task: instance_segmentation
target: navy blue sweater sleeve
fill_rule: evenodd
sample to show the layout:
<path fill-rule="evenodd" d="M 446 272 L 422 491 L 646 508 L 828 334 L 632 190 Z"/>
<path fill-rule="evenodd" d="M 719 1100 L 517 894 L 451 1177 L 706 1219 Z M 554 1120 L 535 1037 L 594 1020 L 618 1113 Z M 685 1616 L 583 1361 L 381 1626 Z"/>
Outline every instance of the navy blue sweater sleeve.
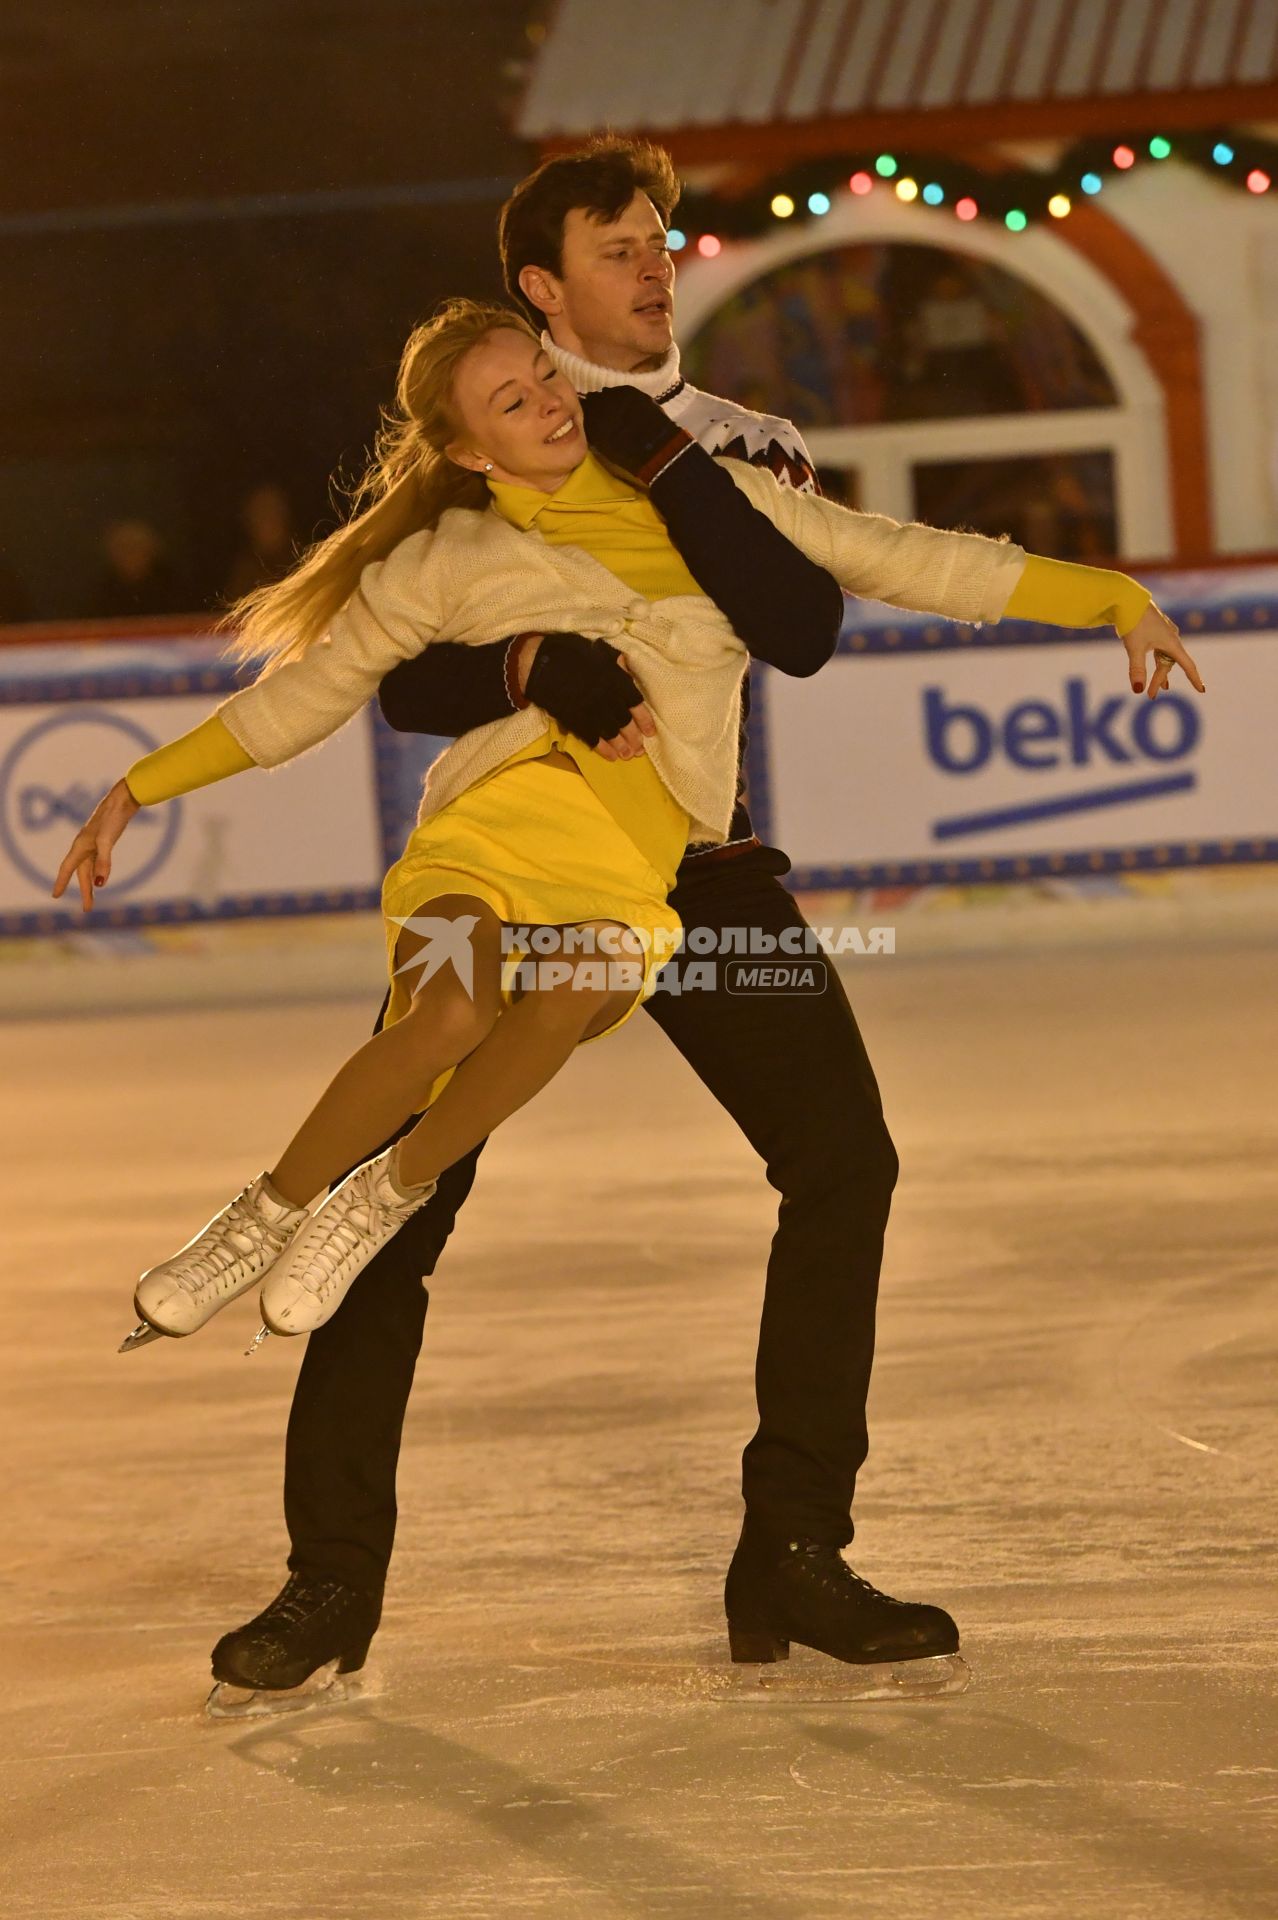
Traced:
<path fill-rule="evenodd" d="M 506 683 L 506 655 L 511 640 L 502 639 L 478 645 L 450 642 L 433 642 L 418 655 L 397 665 L 380 683 L 378 697 L 383 716 L 393 729 L 455 738 L 509 714 L 514 710 Z"/>
<path fill-rule="evenodd" d="M 734 483 L 729 472 L 693 441 L 654 478 L 650 494 L 690 572 L 727 618 L 751 655 L 792 676 L 815 674 L 833 656 L 844 614 L 843 593 L 833 576 L 798 550 Z"/>

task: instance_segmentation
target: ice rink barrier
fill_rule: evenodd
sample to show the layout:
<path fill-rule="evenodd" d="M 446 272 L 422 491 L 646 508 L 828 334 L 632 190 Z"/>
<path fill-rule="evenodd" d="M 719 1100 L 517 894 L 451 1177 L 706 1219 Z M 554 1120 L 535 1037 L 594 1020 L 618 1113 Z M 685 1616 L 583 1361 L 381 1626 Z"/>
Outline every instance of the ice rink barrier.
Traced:
<path fill-rule="evenodd" d="M 415 817 L 423 772 L 444 741 L 393 733 L 374 706 L 365 709 L 325 742 L 277 770 L 252 770 L 137 814 L 118 843 L 109 884 L 85 916 L 74 883 L 59 902 L 51 898 L 52 883 L 75 834 L 99 799 L 134 760 L 202 721 L 226 695 L 252 676 L 225 658 L 225 638 L 151 619 L 132 632 L 119 625 L 5 629 L 0 652 L 0 936 L 171 924 L 196 920 L 364 911 L 379 906 L 382 875 L 400 850 Z"/>
<path fill-rule="evenodd" d="M 1278 706 L 1278 564 L 1137 574 L 1180 630 L 1207 689 L 1199 696 L 1179 670 L 1154 702 L 1130 692 L 1125 651 L 1112 629 L 1079 631 L 1009 620 L 976 629 L 864 601 L 850 601 L 836 657 L 812 679 L 793 679 L 767 667 L 754 667 L 749 766 L 751 811 L 757 833 L 786 849 L 794 865 L 786 884 L 797 889 L 918 886 L 1278 860 L 1278 757 L 1272 745 Z"/>
<path fill-rule="evenodd" d="M 1129 692 L 1123 649 L 1110 630 L 1083 633 L 1011 620 L 978 629 L 852 600 L 836 656 L 817 676 L 803 681 L 754 665 L 748 782 L 756 831 L 790 853 L 794 889 L 962 883 L 1278 860 L 1278 761 L 1271 744 L 1278 699 L 1278 564 L 1139 574 L 1180 628 L 1208 688 L 1198 697 L 1179 673 L 1155 703 Z M 371 705 L 318 747 L 279 769 L 248 772 L 136 815 L 118 847 L 110 883 L 90 916 L 97 929 L 211 919 L 364 911 L 379 905 L 381 878 L 412 828 L 423 773 L 446 742 L 393 732 Z M 49 893 L 60 861 L 96 801 L 136 758 L 196 724 L 249 675 L 226 659 L 224 639 L 155 620 L 136 625 L 0 629 L 0 936 L 63 932 L 86 921 L 73 888 L 57 903 Z"/>

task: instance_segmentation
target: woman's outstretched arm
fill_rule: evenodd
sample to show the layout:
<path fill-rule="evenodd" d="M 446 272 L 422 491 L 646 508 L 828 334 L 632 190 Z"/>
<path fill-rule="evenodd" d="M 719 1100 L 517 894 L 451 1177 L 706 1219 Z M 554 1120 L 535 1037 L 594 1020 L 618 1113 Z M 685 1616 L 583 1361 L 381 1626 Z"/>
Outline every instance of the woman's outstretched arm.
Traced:
<path fill-rule="evenodd" d="M 1147 691 L 1152 698 L 1168 684 L 1172 663 L 1180 665 L 1197 692 L 1206 691 L 1197 668 L 1179 637 L 1179 630 L 1155 604 L 1150 591 L 1122 572 L 1028 554 L 1023 572 L 1005 607 L 1003 616 L 1074 628 L 1112 625 L 1124 644 L 1129 660 L 1129 678 L 1133 692 Z M 1157 658 L 1153 675 L 1147 675 L 1146 654 L 1152 647 Z"/>
<path fill-rule="evenodd" d="M 217 712 L 185 734 L 137 760 L 123 775 L 132 797 L 141 805 L 154 805 L 213 783 L 256 765 L 250 754 L 234 738 Z"/>
<path fill-rule="evenodd" d="M 78 875 L 85 912 L 91 909 L 93 890 L 109 878 L 112 848 L 141 804 L 158 804 L 251 767 L 280 765 L 327 738 L 366 704 L 391 666 L 427 643 L 441 622 L 426 554 L 433 534 L 423 531 L 400 542 L 385 558 L 365 566 L 357 590 L 331 622 L 329 632 L 299 655 L 235 692 L 200 725 L 135 763 L 108 792 L 73 841 L 59 869 L 51 895 L 59 899 L 73 875 Z"/>
<path fill-rule="evenodd" d="M 429 557 L 433 533 L 425 529 L 402 540 L 386 557 L 364 567 L 358 587 L 331 621 L 328 632 L 296 655 L 230 696 L 216 709 L 229 731 L 259 767 L 276 767 L 323 741 L 376 696 L 381 680 L 394 666 L 426 648 L 445 621 L 436 566 Z"/>
<path fill-rule="evenodd" d="M 828 500 L 784 489 L 765 471 L 724 461 L 733 478 L 799 547 L 826 566 L 848 591 L 906 609 L 975 624 L 995 623 L 1007 615 L 1070 628 L 1115 624 L 1127 651 L 1132 689 L 1153 694 L 1166 684 L 1171 666 L 1161 661 L 1152 676 L 1146 676 L 1145 657 L 1150 647 L 1167 654 L 1199 692 L 1204 690 L 1201 678 L 1176 629 L 1139 584 L 1123 573 L 1030 555 L 1007 539 L 943 530 L 844 508 Z"/>
<path fill-rule="evenodd" d="M 61 865 L 51 895 L 59 899 L 73 876 L 79 877 L 83 911 L 91 911 L 94 887 L 104 885 L 110 874 L 112 848 L 132 818 L 142 805 L 155 805 L 250 768 L 257 763 L 232 735 L 216 712 L 192 730 L 136 761 L 105 795 L 78 834 Z"/>

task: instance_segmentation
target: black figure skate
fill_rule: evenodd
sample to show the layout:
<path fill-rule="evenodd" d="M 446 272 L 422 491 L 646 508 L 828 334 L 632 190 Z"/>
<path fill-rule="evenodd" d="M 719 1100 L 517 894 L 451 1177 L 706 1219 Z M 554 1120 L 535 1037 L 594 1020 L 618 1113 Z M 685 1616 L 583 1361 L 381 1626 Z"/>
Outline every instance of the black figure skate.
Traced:
<path fill-rule="evenodd" d="M 952 1617 L 939 1607 L 895 1600 L 852 1572 L 838 1548 L 800 1537 L 778 1545 L 760 1540 L 746 1527 L 727 1573 L 725 1597 L 734 1697 L 815 1697 L 845 1700 L 918 1700 L 965 1691 L 971 1679 L 959 1650 L 959 1631 Z M 845 1664 L 837 1668 L 806 1662 L 787 1669 L 792 1642 Z"/>
<path fill-rule="evenodd" d="M 381 1596 L 328 1578 L 293 1573 L 275 1599 L 257 1617 L 221 1638 L 212 1651 L 213 1686 L 205 1710 L 213 1718 L 240 1718 L 282 1714 L 322 1704 L 331 1705 L 354 1697 L 360 1690 L 359 1675 L 381 1618 Z"/>

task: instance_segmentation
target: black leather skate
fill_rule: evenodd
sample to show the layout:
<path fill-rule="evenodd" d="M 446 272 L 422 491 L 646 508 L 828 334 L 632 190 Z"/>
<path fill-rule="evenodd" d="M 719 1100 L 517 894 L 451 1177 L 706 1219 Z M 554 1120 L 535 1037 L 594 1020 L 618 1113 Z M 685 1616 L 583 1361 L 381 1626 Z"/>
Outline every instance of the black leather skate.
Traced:
<path fill-rule="evenodd" d="M 213 1717 L 234 1717 L 284 1711 L 313 1703 L 322 1696 L 345 1696 L 342 1677 L 358 1673 L 364 1666 L 371 1640 L 380 1623 L 381 1596 L 328 1578 L 294 1573 L 274 1600 L 252 1620 L 222 1637 L 212 1651 L 212 1671 L 216 1684 L 206 1705 Z"/>
<path fill-rule="evenodd" d="M 778 1545 L 758 1540 L 744 1528 L 724 1584 L 731 1661 L 736 1665 L 768 1665 L 789 1659 L 791 1642 L 876 1673 L 859 1677 L 866 1684 L 848 1698 L 964 1691 L 970 1675 L 959 1653 L 959 1631 L 953 1618 L 940 1607 L 898 1600 L 879 1591 L 850 1568 L 838 1548 L 802 1537 Z"/>

